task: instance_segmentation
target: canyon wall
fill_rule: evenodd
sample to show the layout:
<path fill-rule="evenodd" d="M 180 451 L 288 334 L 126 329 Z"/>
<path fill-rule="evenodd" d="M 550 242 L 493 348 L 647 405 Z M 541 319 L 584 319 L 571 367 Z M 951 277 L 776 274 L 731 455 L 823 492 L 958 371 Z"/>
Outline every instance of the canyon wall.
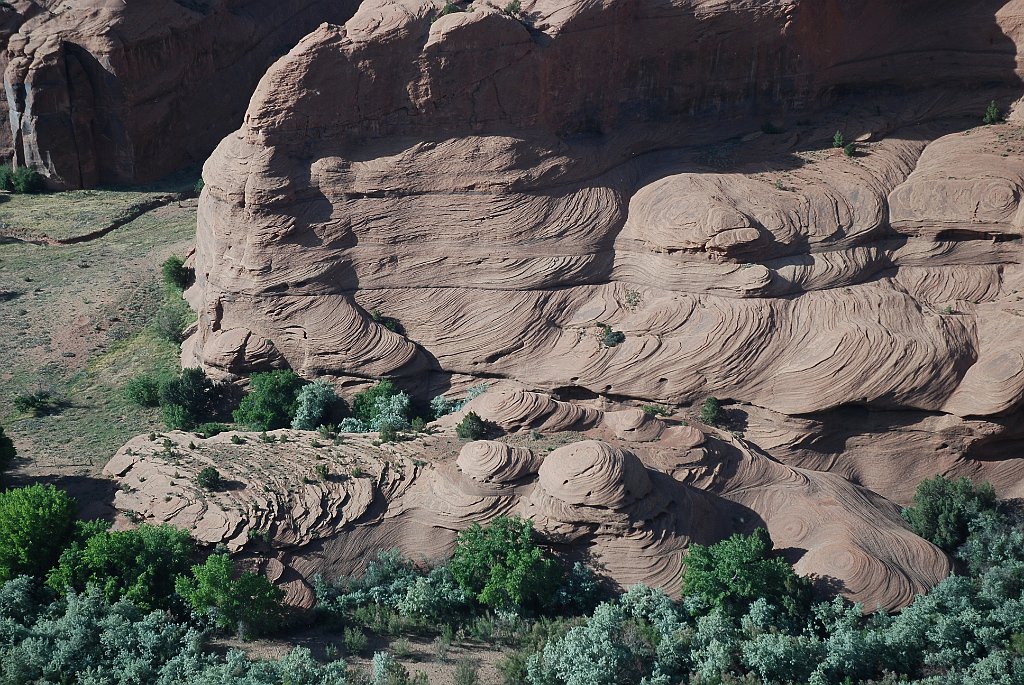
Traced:
<path fill-rule="evenodd" d="M 423 399 L 492 378 L 584 408 L 649 402 L 686 408 L 712 395 L 727 400 L 728 426 L 759 468 L 817 482 L 793 516 L 839 498 L 858 512 L 853 530 L 880 513 L 901 532 L 898 512 L 920 479 L 939 473 L 991 480 L 1002 496 L 1024 496 L 1021 421 L 1024 390 L 1024 272 L 1021 261 L 1024 130 L 1017 121 L 981 126 L 985 105 L 994 100 L 1005 111 L 1020 94 L 1023 2 L 821 2 L 683 1 L 527 2 L 517 16 L 482 2 L 442 15 L 439 1 L 370 0 L 345 25 L 321 25 L 274 65 L 260 82 L 240 129 L 223 140 L 204 168 L 195 261 L 197 283 L 186 293 L 200 320 L 183 349 L 183 362 L 232 381 L 262 369 L 286 367 L 355 390 L 386 374 Z M 908 580 L 881 604 L 894 607 L 947 571 L 943 555 L 900 538 L 896 557 L 826 543 L 801 546 L 807 570 L 837 576 L 869 593 L 926 558 L 927 578 Z M 705 511 L 714 521 L 681 520 L 675 553 L 702 530 L 712 539 L 749 524 Z M 339 533 L 316 562 L 344 573 L 364 554 L 344 547 L 366 539 Z M 726 457 L 708 459 L 719 480 L 694 486 L 743 496 L 742 478 Z M 759 483 L 770 509 L 746 502 L 766 524 L 785 507 L 787 489 L 771 479 Z M 656 449 L 640 457 L 645 468 L 686 480 Z M 837 129 L 851 148 L 832 147 Z M 515 506 L 533 514 L 527 498 Z"/>
<path fill-rule="evenodd" d="M 357 0 L 83 0 L 17 0 L 0 11 L 0 67 L 3 71 L 5 97 L 0 103 L 0 114 L 11 123 L 0 134 L 0 159 L 40 169 L 53 189 L 148 182 L 179 170 L 200 165 L 221 138 L 241 123 L 242 115 L 257 82 L 270 63 L 323 21 L 344 22 L 355 11 Z"/>

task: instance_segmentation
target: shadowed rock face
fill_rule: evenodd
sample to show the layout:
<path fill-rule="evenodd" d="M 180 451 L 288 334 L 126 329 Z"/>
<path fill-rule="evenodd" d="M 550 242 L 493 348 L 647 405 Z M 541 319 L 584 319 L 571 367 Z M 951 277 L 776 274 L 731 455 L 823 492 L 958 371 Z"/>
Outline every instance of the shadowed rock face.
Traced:
<path fill-rule="evenodd" d="M 146 182 L 203 161 L 221 138 L 240 123 L 244 109 L 258 80 L 270 63 L 323 21 L 344 22 L 358 6 L 356 0 L 186 0 L 14 0 L 13 9 L 0 10 L 0 67 L 4 73 L 5 100 L 0 101 L 1 114 L 11 125 L 0 133 L 0 157 L 39 168 L 54 188 L 90 187 L 103 184 Z"/>

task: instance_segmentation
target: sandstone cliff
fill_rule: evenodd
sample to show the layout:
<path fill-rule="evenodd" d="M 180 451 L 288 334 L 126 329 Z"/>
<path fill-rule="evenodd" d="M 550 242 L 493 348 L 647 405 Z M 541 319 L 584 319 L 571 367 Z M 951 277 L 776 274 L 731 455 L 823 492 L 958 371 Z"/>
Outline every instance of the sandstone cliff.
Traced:
<path fill-rule="evenodd" d="M 148 182 L 185 167 L 199 165 L 222 137 L 239 124 L 254 87 L 270 63 L 323 21 L 343 22 L 350 17 L 358 3 L 352 0 L 16 0 L 0 10 L 0 69 L 4 74 L 5 97 L 0 103 L 0 115 L 11 123 L 0 132 L 0 160 L 11 159 L 40 169 L 54 188 L 75 188 L 109 184 Z"/>
<path fill-rule="evenodd" d="M 258 86 L 241 129 L 225 138 L 205 166 L 196 254 L 197 284 L 187 295 L 201 317 L 183 359 L 229 379 L 283 365 L 352 386 L 388 374 L 424 397 L 489 376 L 572 401 L 656 401 L 680 407 L 713 395 L 732 401 L 732 428 L 744 433 L 765 472 L 800 474 L 764 482 L 765 493 L 787 493 L 784 480 L 812 478 L 816 496 L 895 510 L 872 493 L 825 495 L 860 483 L 895 502 L 905 503 L 918 479 L 940 472 L 991 479 L 1004 496 L 1021 495 L 1024 358 L 1021 250 L 1024 133 L 1017 123 L 978 126 L 986 104 L 995 98 L 1004 108 L 1021 93 L 1019 59 L 1024 2 L 635 2 L 525 3 L 520 17 L 484 4 L 440 17 L 440 2 L 366 1 L 345 26 L 320 26 L 273 66 Z M 909 573 L 908 560 L 869 562 L 846 541 L 825 554 L 863 575 Z M 830 147 L 837 128 L 858 145 L 852 157 Z M 390 330 L 370 316 L 374 309 L 401 322 L 404 334 Z M 918 578 L 882 603 L 898 606 Z M 945 562 L 929 556 L 931 578 L 946 572 Z M 702 481 L 697 489 L 731 488 Z M 820 558 L 806 541 L 807 560 Z"/>

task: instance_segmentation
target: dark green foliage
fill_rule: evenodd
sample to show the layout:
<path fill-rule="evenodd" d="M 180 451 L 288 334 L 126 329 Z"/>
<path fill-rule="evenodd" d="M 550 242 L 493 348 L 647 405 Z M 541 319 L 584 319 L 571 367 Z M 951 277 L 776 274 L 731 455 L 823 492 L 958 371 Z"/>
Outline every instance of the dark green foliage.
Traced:
<path fill-rule="evenodd" d="M 202 437 L 207 439 L 226 431 L 229 430 L 228 426 L 221 423 L 213 422 L 204 422 L 195 427 L 194 432 Z"/>
<path fill-rule="evenodd" d="M 707 425 L 716 426 L 720 425 L 724 419 L 724 415 L 719 400 L 712 396 L 707 398 L 700 408 L 700 420 Z"/>
<path fill-rule="evenodd" d="M 785 128 L 776 125 L 769 121 L 762 124 L 761 131 L 768 135 L 777 135 L 785 133 Z"/>
<path fill-rule="evenodd" d="M 773 601 L 784 601 L 789 603 L 788 609 L 793 613 L 799 613 L 810 601 L 810 586 L 808 581 L 797 576 L 786 561 L 772 554 L 772 542 L 767 530 L 760 528 L 750 535 L 735 534 L 723 541 L 709 546 L 692 543 L 684 560 L 683 591 L 685 595 L 698 597 L 709 606 L 720 608 L 732 614 L 743 613 L 754 600 L 763 598 Z"/>
<path fill-rule="evenodd" d="M 193 277 L 192 270 L 185 267 L 182 259 L 173 255 L 164 261 L 161 267 L 162 279 L 165 285 L 169 288 L 179 290 L 185 290 L 190 284 Z"/>
<path fill-rule="evenodd" d="M 105 600 L 113 602 L 124 597 L 145 610 L 170 608 L 174 594 L 174 584 L 177 576 L 187 573 L 194 547 L 187 532 L 167 525 L 156 526 L 144 524 L 137 529 L 122 531 L 104 531 L 91 535 L 82 543 L 74 543 L 61 554 L 58 565 L 48 574 L 47 584 L 63 595 L 69 588 L 82 592 L 90 582 L 101 588 Z"/>
<path fill-rule="evenodd" d="M 41 576 L 51 568 L 68 542 L 72 533 L 76 516 L 75 502 L 65 492 L 50 485 L 34 484 L 26 487 L 9 489 L 0 493 L 0 582 L 5 582 L 23 574 Z"/>
<path fill-rule="evenodd" d="M 494 608 L 511 609 L 538 609 L 553 601 L 562 573 L 556 561 L 549 558 L 534 540 L 532 521 L 516 517 L 497 517 L 484 529 L 478 523 L 459 533 L 454 555 L 448 567 L 453 577 L 466 594 L 482 605 Z"/>
<path fill-rule="evenodd" d="M 249 390 L 233 415 L 236 422 L 248 426 L 251 430 L 264 431 L 290 426 L 298 404 L 298 396 L 306 381 L 290 370 L 277 370 L 269 372 L 256 373 L 251 376 Z"/>
<path fill-rule="evenodd" d="M 2 165 L 0 169 L 0 189 L 19 194 L 31 194 L 40 193 L 45 190 L 45 179 L 40 173 L 27 167 L 21 166 L 15 169 L 8 165 Z"/>
<path fill-rule="evenodd" d="M 602 331 L 600 336 L 602 344 L 608 347 L 614 347 L 625 341 L 625 334 L 620 331 L 615 331 L 609 325 L 601 324 Z"/>
<path fill-rule="evenodd" d="M 837 130 L 834 136 L 832 146 L 833 144 L 833 148 L 839 149 L 844 148 L 845 144 L 844 136 L 841 131 Z"/>
<path fill-rule="evenodd" d="M 168 428 L 174 430 L 191 430 L 206 419 L 212 410 L 216 391 L 215 386 L 202 369 L 194 368 L 182 369 L 179 376 L 165 379 L 160 382 L 158 390 L 159 403 L 162 408 L 164 420 Z"/>
<path fill-rule="evenodd" d="M 852 142 L 843 147 L 843 151 L 846 157 L 854 157 L 856 153 L 856 144 Z"/>
<path fill-rule="evenodd" d="M 20 394 L 15 397 L 13 403 L 16 410 L 23 412 L 30 413 L 36 416 L 46 415 L 54 412 L 58 407 L 58 403 L 49 391 L 43 390 L 39 390 Z"/>
<path fill-rule="evenodd" d="M 218 627 L 224 630 L 233 630 L 244 637 L 265 633 L 277 626 L 284 614 L 281 603 L 284 593 L 264 576 L 246 571 L 235 577 L 232 562 L 227 554 L 213 554 L 203 564 L 192 566 L 192 576 L 178 576 L 175 589 L 194 611 L 201 614 L 210 614 Z"/>
<path fill-rule="evenodd" d="M 355 417 L 371 424 L 377 417 L 377 404 L 379 399 L 396 396 L 399 392 L 390 379 L 385 378 L 369 389 L 356 394 L 352 406 L 352 412 Z"/>
<path fill-rule="evenodd" d="M 996 499 L 994 489 L 986 482 L 976 488 L 969 478 L 962 478 L 958 480 L 947 479 L 940 475 L 933 479 L 922 481 L 918 486 L 911 506 L 903 510 L 903 516 L 910 524 L 915 533 L 948 552 L 952 552 L 966 541 L 972 521 L 984 513 L 994 511 Z"/>
<path fill-rule="evenodd" d="M 390 443 L 397 442 L 399 438 L 397 431 L 391 423 L 380 423 L 378 431 L 379 439 L 382 443 Z"/>
<path fill-rule="evenodd" d="M 204 467 L 197 475 L 197 482 L 199 486 L 206 490 L 217 490 L 221 485 L 222 481 L 218 470 L 213 467 Z"/>
<path fill-rule="evenodd" d="M 154 316 L 152 323 L 154 331 L 160 338 L 176 344 L 181 343 L 184 337 L 184 330 L 192 318 L 192 314 L 186 303 L 178 297 L 173 297 L 164 301 Z"/>
<path fill-rule="evenodd" d="M 451 0 L 447 0 L 445 5 L 440 12 L 438 16 L 444 16 L 453 13 L 463 12 L 466 10 Z"/>
<path fill-rule="evenodd" d="M 368 649 L 369 641 L 364 631 L 358 627 L 346 627 L 343 632 L 343 636 L 342 640 L 346 655 L 351 657 L 362 655 Z"/>
<path fill-rule="evenodd" d="M 205 187 L 204 180 L 200 177 L 195 183 L 193 187 L 195 194 L 200 194 Z"/>
<path fill-rule="evenodd" d="M 17 455 L 15 447 L 11 438 L 5 434 L 4 428 L 0 425 L 0 485 L 2 485 L 3 479 L 3 473 L 10 468 Z"/>
<path fill-rule="evenodd" d="M 404 328 L 399 321 L 395 318 L 382 315 L 378 309 L 371 310 L 371 317 L 373 321 L 393 332 L 402 335 L 406 334 Z M 441 16 L 451 12 L 444 12 L 451 5 L 457 9 L 452 11 L 464 11 L 456 5 L 453 5 L 449 2 L 441 12 Z"/>
<path fill-rule="evenodd" d="M 520 0 L 512 0 L 503 7 L 503 13 L 514 18 L 519 18 L 522 12 Z"/>
<path fill-rule="evenodd" d="M 459 438 L 470 440 L 479 440 L 485 437 L 489 431 L 487 423 L 478 415 L 474 412 L 470 410 L 456 426 L 456 433 Z"/>
<path fill-rule="evenodd" d="M 143 374 L 130 379 L 126 384 L 123 391 L 125 399 L 135 405 L 146 407 L 154 407 L 159 405 L 159 382 L 157 378 L 147 374 Z"/>
<path fill-rule="evenodd" d="M 983 119 L 983 123 L 986 125 L 996 124 L 1004 120 L 1001 112 L 995 101 L 991 101 L 987 107 Z"/>

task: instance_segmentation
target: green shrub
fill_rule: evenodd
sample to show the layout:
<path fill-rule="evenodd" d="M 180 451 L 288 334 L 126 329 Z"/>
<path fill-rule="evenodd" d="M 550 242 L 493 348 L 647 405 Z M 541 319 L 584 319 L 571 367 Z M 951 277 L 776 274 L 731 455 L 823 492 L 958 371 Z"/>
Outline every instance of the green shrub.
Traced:
<path fill-rule="evenodd" d="M 392 317 L 384 316 L 376 309 L 371 310 L 371 317 L 373 321 L 386 328 L 390 331 L 402 335 L 406 334 L 404 328 L 398 320 Z M 445 13 L 442 9 L 442 15 Z M 459 11 L 464 11 L 460 9 Z"/>
<path fill-rule="evenodd" d="M 371 388 L 356 395 L 353 402 L 352 411 L 355 418 L 361 420 L 369 432 L 379 430 L 379 426 L 383 423 L 389 423 L 397 430 L 406 429 L 409 424 L 409 415 L 410 399 L 407 394 L 398 390 L 390 379 L 383 379 Z"/>
<path fill-rule="evenodd" d="M 222 423 L 214 422 L 205 422 L 196 426 L 193 430 L 194 432 L 202 437 L 207 439 L 226 431 L 230 428 Z"/>
<path fill-rule="evenodd" d="M 614 347 L 624 342 L 626 338 L 624 333 L 614 330 L 608 325 L 602 324 L 601 327 L 602 331 L 600 336 L 602 344 L 608 347 Z"/>
<path fill-rule="evenodd" d="M 281 602 L 284 592 L 276 587 L 264 576 L 250 572 L 243 572 L 235 579 L 232 562 L 227 554 L 213 554 L 203 564 L 192 566 L 192 576 L 179 576 L 175 584 L 177 592 L 195 612 L 210 615 L 217 626 L 223 630 L 234 630 L 239 636 L 247 637 L 264 633 L 278 625 L 283 614 Z"/>
<path fill-rule="evenodd" d="M 205 419 L 212 410 L 215 399 L 216 387 L 201 368 L 186 368 L 178 376 L 164 379 L 159 383 L 158 394 L 159 403 L 162 408 L 164 421 L 170 430 L 191 430 Z"/>
<path fill-rule="evenodd" d="M 983 122 L 985 125 L 989 125 L 1001 122 L 1003 117 L 1001 112 L 995 101 L 991 101 L 987 107 L 983 118 Z"/>
<path fill-rule="evenodd" d="M 143 374 L 130 379 L 126 384 L 123 391 L 125 399 L 129 402 L 136 405 L 144 407 L 154 407 L 159 405 L 159 383 L 157 379 L 147 374 Z"/>
<path fill-rule="evenodd" d="M 721 407 L 719 400 L 713 396 L 709 396 L 702 405 L 700 411 L 700 420 L 704 423 L 711 426 L 718 426 L 724 421 L 724 413 Z"/>
<path fill-rule="evenodd" d="M 27 167 L 21 166 L 14 168 L 9 164 L 0 166 L 0 189 L 15 193 L 26 194 L 42 193 L 45 189 L 45 178 L 38 172 Z"/>
<path fill-rule="evenodd" d="M 6 435 L 3 426 L 0 426 L 0 485 L 2 485 L 3 479 L 3 473 L 8 470 L 15 459 L 17 455 L 13 441 L 10 437 Z"/>
<path fill-rule="evenodd" d="M 276 370 L 276 371 L 256 373 L 250 377 L 249 391 L 233 414 L 235 422 L 245 425 L 252 430 L 265 431 L 289 426 L 296 411 L 299 392 L 307 382 L 291 370 Z"/>
<path fill-rule="evenodd" d="M 0 582 L 5 582 L 23 574 L 42 576 L 51 568 L 70 539 L 76 517 L 76 505 L 67 493 L 50 485 L 34 484 L 26 487 L 9 489 L 0 493 Z"/>
<path fill-rule="evenodd" d="M 39 390 L 31 392 L 18 394 L 14 399 L 13 403 L 16 410 L 39 416 L 51 413 L 57 409 L 58 403 L 49 391 L 43 390 Z"/>
<path fill-rule="evenodd" d="M 922 481 L 917 487 L 911 506 L 903 510 L 903 516 L 910 524 L 915 533 L 948 552 L 953 552 L 967 540 L 971 524 L 984 513 L 994 511 L 996 504 L 996 495 L 991 485 L 984 483 L 976 488 L 969 478 L 954 480 L 938 475 L 934 479 Z"/>
<path fill-rule="evenodd" d="M 182 259 L 173 255 L 164 261 L 161 267 L 162 279 L 165 285 L 169 288 L 181 291 L 186 289 L 191 283 L 193 276 L 192 270 L 185 267 Z"/>
<path fill-rule="evenodd" d="M 302 387 L 297 396 L 297 406 L 291 426 L 295 429 L 304 430 L 314 430 L 320 425 L 338 399 L 334 387 L 321 379 Z"/>
<path fill-rule="evenodd" d="M 448 567 L 453 577 L 466 594 L 482 605 L 501 609 L 538 608 L 553 601 L 562 573 L 556 561 L 547 557 L 534 540 L 532 521 L 516 517 L 496 517 L 486 529 L 476 524 L 458 534 L 454 555 Z"/>
<path fill-rule="evenodd" d="M 470 410 L 456 426 L 456 433 L 459 438 L 471 440 L 481 440 L 488 432 L 488 427 L 485 421 L 478 415 Z"/>
<path fill-rule="evenodd" d="M 179 345 L 184 338 L 184 331 L 192 319 L 192 313 L 186 303 L 178 297 L 173 297 L 168 299 L 163 303 L 154 316 L 152 324 L 154 331 L 160 338 Z"/>
<path fill-rule="evenodd" d="M 97 532 L 80 543 L 74 543 L 61 554 L 58 564 L 48 573 L 47 584 L 62 595 L 70 589 L 81 592 L 91 583 L 101 588 L 106 600 L 112 603 L 124 597 L 145 610 L 170 609 L 174 595 L 174 584 L 177 577 L 188 572 L 194 546 L 188 533 L 165 524 L 158 526 L 144 524 L 134 530 Z"/>
<path fill-rule="evenodd" d="M 832 146 L 833 144 L 833 148 L 840 149 L 845 148 L 845 142 L 843 133 L 841 131 L 837 130 L 834 136 Z"/>
<path fill-rule="evenodd" d="M 203 468 L 197 475 L 197 482 L 200 487 L 208 491 L 217 490 L 221 485 L 221 476 L 218 470 L 212 466 Z"/>
<path fill-rule="evenodd" d="M 390 423 L 385 422 L 380 424 L 378 428 L 379 440 L 383 443 L 390 443 L 397 442 L 399 438 L 396 428 Z"/>
<path fill-rule="evenodd" d="M 503 13 L 514 18 L 519 18 L 522 12 L 520 0 L 512 0 L 507 3 L 503 9 Z"/>
<path fill-rule="evenodd" d="M 845 156 L 850 157 L 854 157 L 856 153 L 856 144 L 852 142 L 843 147 L 843 151 Z"/>
<path fill-rule="evenodd" d="M 342 640 L 346 654 L 351 657 L 362 655 L 366 650 L 369 644 L 368 638 L 363 630 L 358 627 L 346 627 L 343 631 L 343 635 Z"/>
<path fill-rule="evenodd" d="M 745 612 L 750 604 L 760 598 L 784 602 L 792 613 L 799 614 L 810 601 L 810 582 L 797 576 L 785 560 L 772 554 L 772 542 L 767 530 L 760 528 L 750 535 L 736 534 L 714 545 L 691 544 L 684 560 L 683 591 L 685 595 L 700 598 L 709 606 L 718 607 L 730 613 L 737 614 Z"/>
<path fill-rule="evenodd" d="M 454 676 L 455 685 L 478 685 L 480 681 L 478 675 L 478 668 L 475 662 L 469 659 L 463 659 L 458 662 Z"/>

